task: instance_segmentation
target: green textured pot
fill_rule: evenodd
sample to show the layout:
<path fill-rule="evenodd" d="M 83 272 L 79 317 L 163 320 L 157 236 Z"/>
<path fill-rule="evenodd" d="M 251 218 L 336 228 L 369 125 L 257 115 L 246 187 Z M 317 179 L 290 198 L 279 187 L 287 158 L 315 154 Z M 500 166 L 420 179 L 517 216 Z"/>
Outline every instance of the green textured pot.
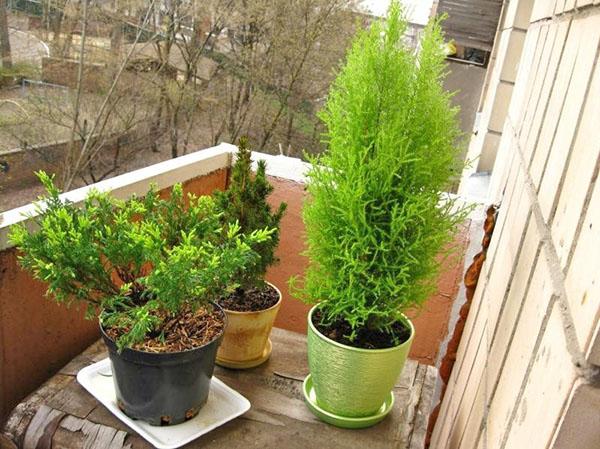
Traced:
<path fill-rule="evenodd" d="M 310 310 L 308 317 L 308 361 L 317 404 L 321 409 L 341 417 L 356 418 L 377 415 L 389 396 L 405 364 L 414 336 L 414 327 L 408 318 L 404 318 L 411 331 L 409 339 L 396 347 L 381 349 L 362 349 L 344 345 L 328 338 L 319 332 L 313 324 L 312 319 L 316 306 Z"/>

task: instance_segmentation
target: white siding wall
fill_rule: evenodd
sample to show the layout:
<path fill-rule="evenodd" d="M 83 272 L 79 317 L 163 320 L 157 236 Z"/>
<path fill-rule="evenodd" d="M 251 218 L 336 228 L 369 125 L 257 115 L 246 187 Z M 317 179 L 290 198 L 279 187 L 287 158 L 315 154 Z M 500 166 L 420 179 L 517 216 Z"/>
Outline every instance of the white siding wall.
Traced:
<path fill-rule="evenodd" d="M 492 199 L 501 203 L 498 220 L 461 342 L 456 362 L 434 432 L 431 449 L 493 449 L 600 449 L 600 392 L 597 366 L 600 362 L 600 183 L 596 183 L 600 164 L 600 65 L 598 61 L 600 38 L 600 0 L 534 0 L 519 62 L 512 96 L 503 123 L 497 163 L 492 178 Z M 512 1 L 509 7 L 515 10 L 528 0 Z M 508 51 L 498 57 L 511 58 Z"/>

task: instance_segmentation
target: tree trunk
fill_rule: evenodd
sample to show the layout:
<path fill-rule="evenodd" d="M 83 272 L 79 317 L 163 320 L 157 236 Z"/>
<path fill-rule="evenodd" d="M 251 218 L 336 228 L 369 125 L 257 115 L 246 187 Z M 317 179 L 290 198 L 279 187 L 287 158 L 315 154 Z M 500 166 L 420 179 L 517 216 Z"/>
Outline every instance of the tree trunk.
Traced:
<path fill-rule="evenodd" d="M 79 126 L 80 109 L 83 83 L 83 76 L 85 60 L 85 45 L 87 32 L 88 18 L 88 0 L 83 0 L 82 28 L 81 37 L 79 60 L 77 79 L 76 95 L 74 109 L 74 115 L 67 152 L 63 176 L 63 187 L 65 191 L 69 189 L 73 180 L 77 174 L 78 170 L 74 163 L 82 155 L 77 153 L 82 152 L 87 145 L 88 135 L 82 136 L 80 149 L 78 148 L 76 140 L 76 133 Z"/>
<path fill-rule="evenodd" d="M 117 3 L 115 1 L 115 10 L 117 18 L 112 26 L 111 31 L 111 50 L 113 54 L 120 58 L 121 54 L 121 50 L 123 38 L 123 25 L 121 21 L 124 16 L 124 12 L 122 7 Z"/>
<path fill-rule="evenodd" d="M 9 33 L 7 15 L 7 9 L 6 0 L 0 0 L 0 54 L 3 68 L 11 68 L 12 66 L 11 50 L 9 38 Z"/>
<path fill-rule="evenodd" d="M 288 119 L 286 135 L 286 148 L 290 148 L 291 144 L 293 129 L 294 114 L 291 107 L 289 108 L 288 109 Z M 287 157 L 290 154 L 286 154 Z"/>
<path fill-rule="evenodd" d="M 48 12 L 50 13 L 49 21 L 53 35 L 52 41 L 52 45 L 54 52 L 60 52 L 60 40 L 62 32 L 63 22 L 65 19 L 64 11 L 56 5 L 55 10 L 55 14 L 52 14 L 53 8 L 52 4 L 49 2 Z"/>
<path fill-rule="evenodd" d="M 46 0 L 42 1 L 42 26 L 43 34 L 42 36 L 44 41 L 48 41 L 49 39 L 49 16 L 50 18 L 49 10 L 50 6 L 49 4 L 49 0 Z"/>

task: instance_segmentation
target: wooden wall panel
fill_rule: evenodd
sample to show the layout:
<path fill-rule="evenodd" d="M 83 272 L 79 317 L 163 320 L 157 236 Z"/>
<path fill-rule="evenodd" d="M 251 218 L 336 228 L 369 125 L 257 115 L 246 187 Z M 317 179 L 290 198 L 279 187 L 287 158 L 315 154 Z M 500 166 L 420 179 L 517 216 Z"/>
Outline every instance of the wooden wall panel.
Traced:
<path fill-rule="evenodd" d="M 444 30 L 448 38 L 452 39 L 457 43 L 464 46 L 481 49 L 482 50 L 491 51 L 493 45 L 502 6 L 502 0 L 439 0 L 438 10 L 438 14 L 447 14 L 447 18 L 443 25 Z"/>

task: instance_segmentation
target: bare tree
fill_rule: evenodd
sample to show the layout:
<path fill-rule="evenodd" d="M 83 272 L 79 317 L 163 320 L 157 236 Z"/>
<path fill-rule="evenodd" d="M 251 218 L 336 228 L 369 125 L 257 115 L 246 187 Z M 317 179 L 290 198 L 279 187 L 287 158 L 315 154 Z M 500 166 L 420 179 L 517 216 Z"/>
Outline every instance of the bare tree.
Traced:
<path fill-rule="evenodd" d="M 106 136 L 107 126 L 112 116 L 116 114 L 122 98 L 117 95 L 120 78 L 128 64 L 143 31 L 154 11 L 156 0 L 151 0 L 140 26 L 133 44 L 128 52 L 122 60 L 104 97 L 97 112 L 89 125 L 89 132 L 86 120 L 81 121 L 79 115 L 79 102 L 83 79 L 81 75 L 83 71 L 84 64 L 86 27 L 88 18 L 87 13 L 87 0 L 83 0 L 84 4 L 83 24 L 81 38 L 81 49 L 80 53 L 75 114 L 73 125 L 74 133 L 78 130 L 82 139 L 80 148 L 70 144 L 63 174 L 63 188 L 68 189 L 76 178 L 86 167 L 90 168 L 103 146 L 103 139 L 98 136 Z"/>
<path fill-rule="evenodd" d="M 256 0 L 252 1 L 230 0 L 194 1 L 172 0 L 165 1 L 153 25 L 162 37 L 152 45 L 154 52 L 151 56 L 157 63 L 157 89 L 161 96 L 156 106 L 155 127 L 164 129 L 171 158 L 186 153 L 198 137 L 195 132 L 201 124 L 209 124 L 210 142 L 215 144 L 222 140 L 235 141 L 243 134 L 249 134 L 263 151 L 275 136 L 285 135 L 286 144 L 290 147 L 294 134 L 294 118 L 301 114 L 298 120 L 305 128 L 308 116 L 310 140 L 316 135 L 315 101 L 325 95 L 335 67 L 342 56 L 354 30 L 354 19 L 348 9 L 355 3 L 351 0 L 302 0 L 286 1 Z"/>
<path fill-rule="evenodd" d="M 52 83 L 66 85 L 65 89 L 31 88 L 23 106 L 27 113 L 18 124 L 9 127 L 22 146 L 31 147 L 54 142 L 65 146 L 65 155 L 61 165 L 62 185 L 66 190 L 75 184 L 95 182 L 129 168 L 132 159 L 175 157 L 212 142 L 235 141 L 242 135 L 248 135 L 259 150 L 299 153 L 302 149 L 317 150 L 320 130 L 316 112 L 322 103 L 335 70 L 345 51 L 355 27 L 355 19 L 349 10 L 355 0 L 114 0 L 108 3 L 85 0 L 43 0 L 45 15 L 41 30 L 51 41 L 51 55 L 66 71 Z M 48 69 L 44 68 L 44 79 L 48 79 Z"/>
<path fill-rule="evenodd" d="M 287 147 L 291 144 L 295 118 L 299 114 L 309 119 L 316 126 L 315 111 L 318 99 L 323 97 L 331 81 L 335 67 L 342 57 L 354 31 L 354 18 L 350 11 L 355 2 L 348 0 L 330 0 L 274 1 L 259 0 L 252 2 L 236 1 L 236 10 L 227 24 L 228 35 L 227 44 L 221 50 L 220 90 L 224 92 L 221 103 L 214 106 L 211 116 L 213 123 L 213 142 L 223 139 L 234 141 L 242 134 L 248 134 L 256 141 L 258 150 L 266 150 L 274 136 L 283 137 Z M 220 122 L 217 118 L 220 108 Z"/>
<path fill-rule="evenodd" d="M 70 189 L 74 182 L 81 183 L 96 182 L 113 174 L 143 145 L 147 147 L 151 139 L 151 109 L 148 105 L 155 101 L 152 84 L 132 79 L 129 69 L 135 47 L 154 12 L 156 0 L 149 1 L 144 16 L 139 20 L 138 29 L 133 43 L 123 55 L 112 51 L 102 62 L 98 60 L 97 50 L 88 44 L 89 23 L 95 23 L 113 16 L 89 0 L 81 0 L 77 7 L 64 11 L 64 21 L 74 24 L 69 30 L 77 28 L 78 48 L 76 61 L 64 59 L 65 81 L 68 85 L 65 89 L 47 88 L 42 87 L 31 89 L 24 104 L 28 117 L 12 128 L 12 134 L 17 135 L 22 146 L 35 147 L 39 143 L 64 145 L 64 159 L 60 168 L 62 188 Z M 115 23 L 109 21 L 107 29 Z M 71 77 L 74 68 L 77 74 Z M 71 84 L 66 80 L 73 77 Z"/>
<path fill-rule="evenodd" d="M 156 88 L 161 93 L 156 108 L 155 127 L 164 129 L 171 157 L 175 157 L 188 151 L 193 132 L 200 113 L 200 105 L 207 92 L 211 69 L 215 63 L 206 56 L 214 49 L 214 43 L 225 25 L 225 19 L 232 12 L 233 0 L 192 1 L 175 0 L 164 2 L 158 18 L 154 23 L 155 31 L 160 33 L 161 38 L 153 42 L 152 52 L 146 52 L 156 63 L 157 68 L 152 79 L 156 81 Z"/>
<path fill-rule="evenodd" d="M 6 0 L 0 0 L 0 55 L 2 63 L 2 68 L 11 68 L 12 64 L 11 49 L 9 37 L 9 32 L 7 16 L 7 7 Z"/>

